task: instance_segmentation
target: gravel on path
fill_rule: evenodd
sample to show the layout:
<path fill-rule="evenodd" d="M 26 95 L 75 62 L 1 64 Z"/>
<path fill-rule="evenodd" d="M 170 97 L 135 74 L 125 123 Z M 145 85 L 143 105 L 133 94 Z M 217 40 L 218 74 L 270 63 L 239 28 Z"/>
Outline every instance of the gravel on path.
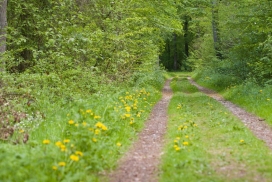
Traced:
<path fill-rule="evenodd" d="M 159 170 L 160 158 L 162 154 L 162 149 L 164 142 L 164 136 L 166 132 L 167 122 L 167 108 L 170 100 L 172 96 L 172 92 L 170 86 L 170 80 L 167 80 L 163 89 L 163 95 L 161 100 L 155 105 L 147 122 L 146 123 L 144 128 L 138 137 L 138 141 L 136 141 L 128 152 L 124 156 L 119 162 L 119 166 L 114 172 L 110 174 L 110 182 L 154 182 L 158 181 Z"/>

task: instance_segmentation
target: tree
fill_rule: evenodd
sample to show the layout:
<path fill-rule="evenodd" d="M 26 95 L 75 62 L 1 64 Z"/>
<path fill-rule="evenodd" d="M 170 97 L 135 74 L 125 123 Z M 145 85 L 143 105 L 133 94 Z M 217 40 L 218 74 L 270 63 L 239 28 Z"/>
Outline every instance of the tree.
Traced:
<path fill-rule="evenodd" d="M 221 48 L 220 42 L 219 25 L 219 19 L 218 6 L 218 2 L 219 4 L 218 0 L 212 0 L 212 27 L 213 33 L 214 47 L 216 54 L 217 58 L 222 59 Z"/>
<path fill-rule="evenodd" d="M 6 33 L 5 29 L 7 24 L 7 0 L 2 0 L 0 4 L 0 54 L 3 54 L 6 50 Z M 3 70 L 4 70 L 5 64 L 4 60 L 3 62 L 1 58 L 2 64 L 0 66 L 0 71 Z M 0 58 L 2 57 L 1 55 Z"/>

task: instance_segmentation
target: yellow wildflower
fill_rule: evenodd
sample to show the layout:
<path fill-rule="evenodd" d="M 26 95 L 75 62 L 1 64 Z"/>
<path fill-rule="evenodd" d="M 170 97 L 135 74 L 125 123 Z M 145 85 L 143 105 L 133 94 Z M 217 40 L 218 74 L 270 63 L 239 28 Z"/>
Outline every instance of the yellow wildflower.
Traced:
<path fill-rule="evenodd" d="M 185 138 L 189 138 L 188 134 L 187 136 L 186 134 Z"/>
<path fill-rule="evenodd" d="M 100 122 L 98 122 L 94 125 L 98 128 L 100 128 L 104 125 Z"/>
<path fill-rule="evenodd" d="M 59 162 L 58 165 L 63 167 L 67 164 L 65 162 Z"/>
<path fill-rule="evenodd" d="M 119 141 L 116 145 L 119 147 L 122 145 Z"/>
<path fill-rule="evenodd" d="M 87 125 L 87 122 L 84 121 L 82 124 L 84 127 Z"/>
<path fill-rule="evenodd" d="M 97 136 L 100 132 L 100 130 L 99 129 L 95 129 L 95 131 L 94 131 Z"/>
<path fill-rule="evenodd" d="M 94 119 L 100 119 L 102 117 L 97 115 L 96 115 L 95 114 Z"/>
<path fill-rule="evenodd" d="M 92 111 L 93 110 L 90 109 L 86 110 L 86 113 L 92 113 Z"/>
<path fill-rule="evenodd" d="M 61 144 L 60 147 L 61 151 L 63 151 L 63 152 L 67 150 L 65 145 Z"/>
<path fill-rule="evenodd" d="M 92 141 L 96 143 L 97 141 L 97 139 L 96 138 L 92 138 Z"/>
<path fill-rule="evenodd" d="M 53 171 L 54 170 L 57 170 L 57 166 L 52 166 Z"/>
<path fill-rule="evenodd" d="M 72 155 L 71 154 L 70 159 L 74 161 L 78 161 L 79 159 L 80 158 L 76 155 Z"/>
<path fill-rule="evenodd" d="M 105 131 L 107 130 L 107 128 L 103 123 L 99 122 L 98 123 L 97 122 L 95 126 L 98 128 L 100 128 Z"/>
<path fill-rule="evenodd" d="M 131 114 L 125 114 L 125 117 L 129 118 L 130 116 L 131 118 Z"/>
<path fill-rule="evenodd" d="M 73 120 L 69 120 L 68 123 L 71 125 L 75 123 Z"/>
<path fill-rule="evenodd" d="M 63 143 L 69 143 L 71 141 L 69 139 L 65 139 L 64 138 Z"/>
<path fill-rule="evenodd" d="M 180 150 L 180 147 L 176 147 L 175 150 L 178 151 Z"/>
<path fill-rule="evenodd" d="M 76 151 L 75 154 L 79 156 L 83 156 L 83 153 L 80 151 Z"/>
<path fill-rule="evenodd" d="M 130 106 L 126 106 L 125 108 L 127 112 L 130 112 L 131 111 L 131 107 Z"/>
<path fill-rule="evenodd" d="M 244 140 L 242 139 L 241 138 L 240 143 L 244 143 Z"/>
<path fill-rule="evenodd" d="M 43 144 L 49 144 L 50 142 L 50 140 L 46 139 L 44 141 L 43 139 Z"/>
<path fill-rule="evenodd" d="M 188 146 L 189 144 L 189 142 L 184 142 L 182 143 L 184 146 Z"/>
<path fill-rule="evenodd" d="M 59 141 L 54 144 L 59 147 L 62 145 L 62 144 L 63 143 Z"/>
<path fill-rule="evenodd" d="M 24 131 L 25 130 L 21 129 L 20 128 L 19 133 L 24 133 Z"/>
<path fill-rule="evenodd" d="M 108 130 L 106 126 L 104 124 L 102 127 L 103 132 L 104 131 Z"/>

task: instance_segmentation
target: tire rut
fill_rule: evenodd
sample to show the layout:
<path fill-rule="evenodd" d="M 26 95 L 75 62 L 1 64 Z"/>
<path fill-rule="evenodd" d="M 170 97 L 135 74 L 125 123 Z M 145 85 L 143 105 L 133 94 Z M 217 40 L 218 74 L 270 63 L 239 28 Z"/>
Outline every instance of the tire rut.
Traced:
<path fill-rule="evenodd" d="M 188 79 L 192 85 L 196 86 L 199 90 L 219 102 L 227 108 L 237 117 L 243 122 L 245 126 L 249 128 L 253 133 L 258 138 L 265 142 L 268 147 L 272 150 L 272 128 L 262 119 L 249 113 L 240 107 L 236 105 L 229 101 L 225 100 L 222 96 L 211 90 L 203 87 L 197 84 L 193 79 L 189 77 Z"/>
<path fill-rule="evenodd" d="M 170 80 L 167 80 L 162 91 L 163 93 L 162 99 L 155 105 L 145 126 L 141 133 L 139 134 L 138 139 L 133 145 L 129 151 L 121 158 L 119 162 L 119 166 L 110 176 L 110 182 L 154 182 L 158 181 L 160 158 L 162 154 L 162 148 L 164 143 L 163 139 L 166 132 L 168 115 L 167 117 L 167 108 L 169 103 L 172 96 L 172 92 L 170 86 Z"/>

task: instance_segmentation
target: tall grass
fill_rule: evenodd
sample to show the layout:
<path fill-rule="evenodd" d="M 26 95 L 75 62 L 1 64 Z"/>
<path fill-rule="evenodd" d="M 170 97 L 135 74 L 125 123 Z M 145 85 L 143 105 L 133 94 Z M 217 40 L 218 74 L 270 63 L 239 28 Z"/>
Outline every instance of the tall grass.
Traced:
<path fill-rule="evenodd" d="M 160 88 L 162 88 L 164 81 L 161 71 L 150 72 L 135 74 L 142 74 L 135 79 L 126 81 L 122 83 L 112 83 L 107 80 L 91 78 L 91 75 L 85 75 L 82 81 L 77 77 L 68 78 L 63 76 L 51 75 L 20 75 L 15 79 L 8 75 L 4 79 L 9 88 L 5 87 L 5 92 L 14 92 L 27 96 L 19 98 L 19 103 L 23 103 L 15 110 L 27 114 L 19 122 L 11 125 L 15 130 L 13 136 L 7 141 L 0 142 L 0 155 L 3 159 L 0 163 L 0 179 L 6 181 L 96 181 L 100 179 L 103 172 L 114 168 L 118 159 L 126 150 L 143 126 L 153 106 L 161 98 Z M 24 144 L 22 141 L 25 135 L 29 135 L 28 141 Z M 21 86 L 16 88 L 16 84 L 21 82 Z M 86 78 L 89 77 L 90 81 L 89 86 Z M 28 105 L 27 103 L 30 99 L 34 100 Z M 83 73 L 72 73 L 80 75 Z M 73 82 L 74 79 L 77 83 Z"/>

